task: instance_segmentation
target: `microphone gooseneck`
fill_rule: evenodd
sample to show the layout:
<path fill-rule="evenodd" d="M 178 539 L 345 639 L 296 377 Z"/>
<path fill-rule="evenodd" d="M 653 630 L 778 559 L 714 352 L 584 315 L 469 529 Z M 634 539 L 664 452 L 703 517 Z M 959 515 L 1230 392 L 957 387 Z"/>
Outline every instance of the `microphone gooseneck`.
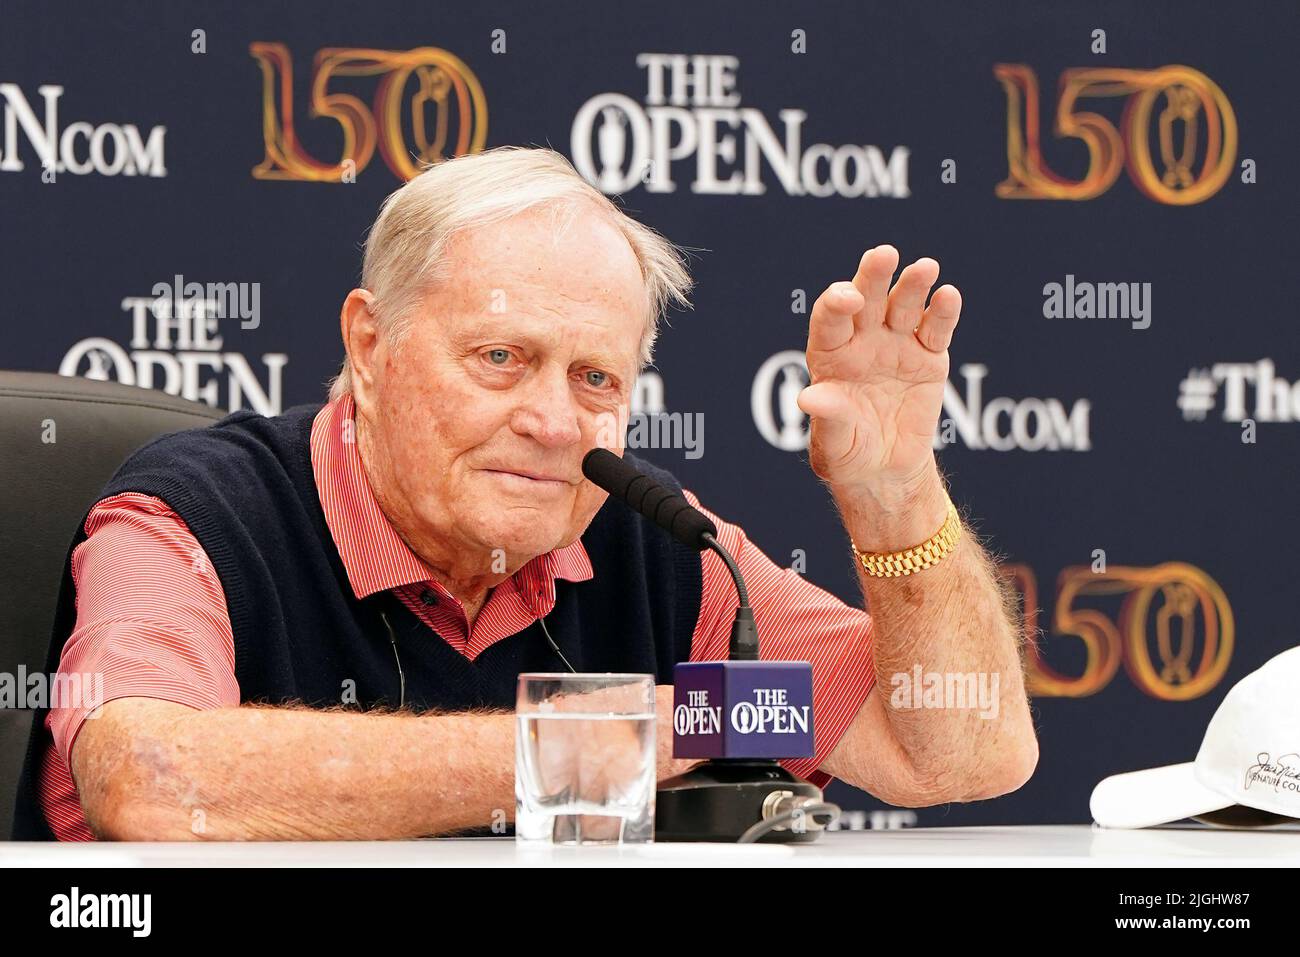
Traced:
<path fill-rule="evenodd" d="M 738 596 L 738 604 L 733 621 L 729 642 L 729 659 L 733 661 L 759 661 L 759 643 L 756 625 L 743 578 L 732 556 L 710 533 L 705 533 L 702 537 L 707 547 L 720 556 L 731 574 Z"/>

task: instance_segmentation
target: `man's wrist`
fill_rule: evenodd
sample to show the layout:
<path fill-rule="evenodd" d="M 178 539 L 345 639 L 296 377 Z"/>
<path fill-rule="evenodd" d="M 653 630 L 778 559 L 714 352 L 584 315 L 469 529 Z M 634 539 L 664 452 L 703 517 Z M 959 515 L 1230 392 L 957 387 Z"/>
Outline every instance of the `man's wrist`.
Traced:
<path fill-rule="evenodd" d="M 832 494 L 853 542 L 860 551 L 882 553 L 899 551 L 917 546 L 933 536 L 943 525 L 948 516 L 949 499 L 935 463 L 932 459 L 912 477 L 866 482 L 850 486 L 832 487 Z"/>

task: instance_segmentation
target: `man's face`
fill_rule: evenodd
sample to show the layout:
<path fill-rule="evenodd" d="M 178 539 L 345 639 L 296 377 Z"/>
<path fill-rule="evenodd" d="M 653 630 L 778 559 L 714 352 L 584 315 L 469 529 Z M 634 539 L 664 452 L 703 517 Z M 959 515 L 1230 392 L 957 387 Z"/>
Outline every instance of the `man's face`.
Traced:
<path fill-rule="evenodd" d="M 515 563 L 567 544 L 579 537 L 604 501 L 605 493 L 583 479 L 580 462 L 590 448 L 622 440 L 612 422 L 622 422 L 636 376 L 647 305 L 641 271 L 631 248 L 615 226 L 593 210 L 579 209 L 558 237 L 550 211 L 538 210 L 455 236 L 448 251 L 452 269 L 412 319 L 410 335 L 395 350 L 383 342 L 374 351 L 372 395 L 357 402 L 369 433 L 370 469 L 384 510 L 422 556 L 453 548 L 458 565 L 477 553 L 486 572 L 499 548 Z"/>

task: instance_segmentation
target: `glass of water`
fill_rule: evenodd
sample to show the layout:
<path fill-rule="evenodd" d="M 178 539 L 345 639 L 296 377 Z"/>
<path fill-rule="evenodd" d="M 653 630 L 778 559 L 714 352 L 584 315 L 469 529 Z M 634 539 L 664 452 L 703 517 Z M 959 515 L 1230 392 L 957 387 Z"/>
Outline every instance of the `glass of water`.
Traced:
<path fill-rule="evenodd" d="M 528 844 L 635 844 L 653 841 L 656 773 L 656 717 L 654 676 L 637 674 L 599 674 L 529 673 L 519 675 L 516 708 L 516 834 L 518 842 Z"/>

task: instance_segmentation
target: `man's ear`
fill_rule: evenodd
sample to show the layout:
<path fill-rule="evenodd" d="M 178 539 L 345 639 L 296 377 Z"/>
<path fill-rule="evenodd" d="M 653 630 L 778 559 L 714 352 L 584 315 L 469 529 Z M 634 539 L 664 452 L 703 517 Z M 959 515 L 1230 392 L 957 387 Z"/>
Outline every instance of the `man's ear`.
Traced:
<path fill-rule="evenodd" d="M 378 357 L 377 352 L 381 339 L 378 333 L 373 312 L 374 295 L 366 289 L 357 288 L 350 291 L 342 307 L 340 318 L 342 338 L 351 369 L 352 394 L 358 407 L 368 406 L 373 390 Z"/>

